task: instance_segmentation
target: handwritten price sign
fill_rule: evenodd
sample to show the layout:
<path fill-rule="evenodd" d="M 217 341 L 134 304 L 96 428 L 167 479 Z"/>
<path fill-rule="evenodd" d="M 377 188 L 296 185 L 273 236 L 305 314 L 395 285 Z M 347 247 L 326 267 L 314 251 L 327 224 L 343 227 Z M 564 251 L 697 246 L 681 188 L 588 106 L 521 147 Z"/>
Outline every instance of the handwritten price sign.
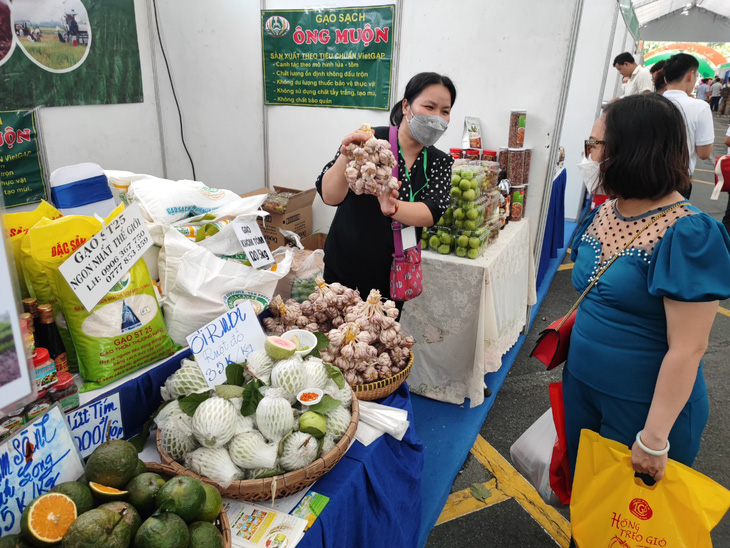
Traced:
<path fill-rule="evenodd" d="M 250 301 L 245 301 L 216 319 L 187 337 L 187 341 L 209 385 L 213 387 L 226 381 L 225 370 L 226 366 L 231 363 L 242 363 L 253 351 L 263 349 L 266 337 L 259 323 Z"/>
<path fill-rule="evenodd" d="M 134 203 L 123 211 L 89 240 L 81 246 L 60 265 L 59 270 L 86 309 L 90 311 L 132 267 L 153 244 L 151 236 L 142 219 L 138 204 Z"/>
<path fill-rule="evenodd" d="M 0 447 L 0 536 L 20 531 L 20 516 L 27 505 L 36 497 L 49 491 L 59 483 L 78 479 L 84 472 L 83 462 L 77 450 L 62 411 L 57 404 L 46 413 L 25 427 Z"/>
<path fill-rule="evenodd" d="M 236 219 L 233 224 L 234 230 L 249 261 L 254 268 L 265 268 L 275 263 L 275 260 L 268 247 L 254 216 Z"/>
<path fill-rule="evenodd" d="M 109 429 L 109 439 L 122 439 L 124 435 L 122 423 L 119 393 L 115 393 L 110 396 L 93 402 L 70 413 L 66 416 L 74 440 L 82 456 L 86 458 L 100 445 L 106 440 L 106 433 Z"/>

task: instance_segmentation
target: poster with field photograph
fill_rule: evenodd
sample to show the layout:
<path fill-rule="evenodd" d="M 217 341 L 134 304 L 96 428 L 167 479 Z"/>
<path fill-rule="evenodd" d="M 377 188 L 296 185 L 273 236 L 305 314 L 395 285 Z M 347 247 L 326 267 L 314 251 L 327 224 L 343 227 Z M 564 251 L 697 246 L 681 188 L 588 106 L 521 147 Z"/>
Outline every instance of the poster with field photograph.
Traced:
<path fill-rule="evenodd" d="M 3 106 L 10 109 L 40 106 L 59 106 L 142 102 L 143 96 L 134 4 L 134 0 L 45 0 L 0 0 L 0 94 L 3 98 Z"/>
<path fill-rule="evenodd" d="M 0 285 L 3 289 L 0 293 L 0 409 L 4 409 L 31 394 L 32 384 L 36 380 L 30 379 L 19 320 L 19 312 L 16 299 L 20 298 L 18 292 L 13 290 L 15 286 L 12 277 L 16 270 L 10 266 L 8 251 L 4 237 L 0 236 Z"/>

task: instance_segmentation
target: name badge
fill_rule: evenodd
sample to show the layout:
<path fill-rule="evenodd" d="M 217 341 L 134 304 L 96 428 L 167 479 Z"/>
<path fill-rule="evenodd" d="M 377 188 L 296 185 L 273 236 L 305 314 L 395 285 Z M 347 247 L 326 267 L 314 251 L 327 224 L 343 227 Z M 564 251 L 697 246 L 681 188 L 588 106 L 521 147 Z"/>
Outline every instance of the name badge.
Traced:
<path fill-rule="evenodd" d="M 404 251 L 411 248 L 415 247 L 417 245 L 416 232 L 415 227 L 409 226 L 404 226 L 401 230 L 402 242 Z"/>

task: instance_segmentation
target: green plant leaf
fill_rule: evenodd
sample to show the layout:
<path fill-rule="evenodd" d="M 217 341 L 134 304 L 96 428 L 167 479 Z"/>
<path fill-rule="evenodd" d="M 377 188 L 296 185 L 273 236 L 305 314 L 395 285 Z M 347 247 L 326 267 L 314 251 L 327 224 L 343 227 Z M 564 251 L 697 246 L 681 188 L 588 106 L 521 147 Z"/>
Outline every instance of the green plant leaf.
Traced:
<path fill-rule="evenodd" d="M 230 363 L 226 368 L 225 372 L 227 381 L 226 384 L 238 386 L 243 386 L 245 381 L 244 373 L 244 369 L 242 365 L 235 363 Z"/>
<path fill-rule="evenodd" d="M 324 437 L 320 438 L 317 442 L 318 443 L 317 450 L 317 458 L 320 458 L 322 454 L 322 452 L 324 441 Z"/>
<path fill-rule="evenodd" d="M 283 453 L 284 445 L 285 440 L 293 433 L 293 429 L 283 436 L 278 445 L 277 454 L 278 457 L 281 457 Z"/>
<path fill-rule="evenodd" d="M 249 416 L 254 414 L 259 403 L 263 399 L 263 395 L 261 394 L 260 389 L 264 384 L 261 380 L 255 379 L 244 386 L 243 399 L 241 410 L 241 414 L 244 416 Z"/>
<path fill-rule="evenodd" d="M 181 410 L 191 417 L 194 415 L 195 411 L 200 404 L 211 397 L 211 391 L 207 391 L 207 392 L 191 394 L 178 399 Z"/>
<path fill-rule="evenodd" d="M 159 411 L 161 408 L 154 413 L 152 417 L 145 422 L 140 432 L 128 440 L 134 446 L 138 453 L 142 451 L 146 442 L 149 437 L 151 428 L 154 422 L 153 418 Z"/>
<path fill-rule="evenodd" d="M 325 414 L 334 409 L 342 405 L 342 402 L 333 398 L 327 394 L 324 394 L 321 400 L 317 404 L 310 407 L 309 410 L 314 411 L 321 414 Z"/>
<path fill-rule="evenodd" d="M 258 474 L 253 478 L 255 479 L 261 479 L 273 477 L 285 474 L 285 471 L 278 469 L 274 469 L 270 470 L 267 470 Z"/>
<path fill-rule="evenodd" d="M 319 358 L 322 350 L 326 349 L 329 345 L 329 340 L 325 334 L 320 332 L 315 332 L 314 334 L 317 340 L 317 343 L 315 347 L 306 357 L 315 357 Z"/>
<path fill-rule="evenodd" d="M 478 500 L 482 502 L 486 502 L 486 500 L 492 496 L 492 492 L 486 487 L 481 483 L 473 483 L 470 487 L 470 491 L 472 496 Z"/>
<path fill-rule="evenodd" d="M 344 376 L 341 370 L 335 366 L 331 364 L 325 362 L 324 364 L 330 377 L 337 385 L 341 389 L 345 387 L 346 383 Z"/>

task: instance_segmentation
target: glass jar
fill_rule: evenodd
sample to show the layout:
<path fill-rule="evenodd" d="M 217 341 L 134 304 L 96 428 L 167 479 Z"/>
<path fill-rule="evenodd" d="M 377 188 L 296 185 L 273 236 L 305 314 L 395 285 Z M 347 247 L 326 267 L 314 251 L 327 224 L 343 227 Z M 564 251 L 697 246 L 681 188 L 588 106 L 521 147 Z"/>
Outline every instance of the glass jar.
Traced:
<path fill-rule="evenodd" d="M 489 150 L 482 150 L 481 155 L 481 160 L 483 161 L 496 162 L 497 160 L 497 151 Z"/>
<path fill-rule="evenodd" d="M 59 402 L 64 412 L 67 413 L 79 407 L 80 403 L 79 398 L 79 391 L 74 381 L 74 376 L 66 372 L 58 372 L 58 382 L 50 389 L 50 396 L 53 402 Z"/>
<path fill-rule="evenodd" d="M 45 390 L 57 382 L 57 372 L 55 362 L 50 357 L 50 355 L 47 349 L 37 346 L 35 354 L 33 357 L 33 363 L 35 371 L 35 379 L 38 390 Z"/>
<path fill-rule="evenodd" d="M 26 422 L 29 422 L 38 416 L 46 412 L 53 404 L 51 398 L 46 390 L 39 390 L 37 399 L 26 406 L 25 417 Z"/>

